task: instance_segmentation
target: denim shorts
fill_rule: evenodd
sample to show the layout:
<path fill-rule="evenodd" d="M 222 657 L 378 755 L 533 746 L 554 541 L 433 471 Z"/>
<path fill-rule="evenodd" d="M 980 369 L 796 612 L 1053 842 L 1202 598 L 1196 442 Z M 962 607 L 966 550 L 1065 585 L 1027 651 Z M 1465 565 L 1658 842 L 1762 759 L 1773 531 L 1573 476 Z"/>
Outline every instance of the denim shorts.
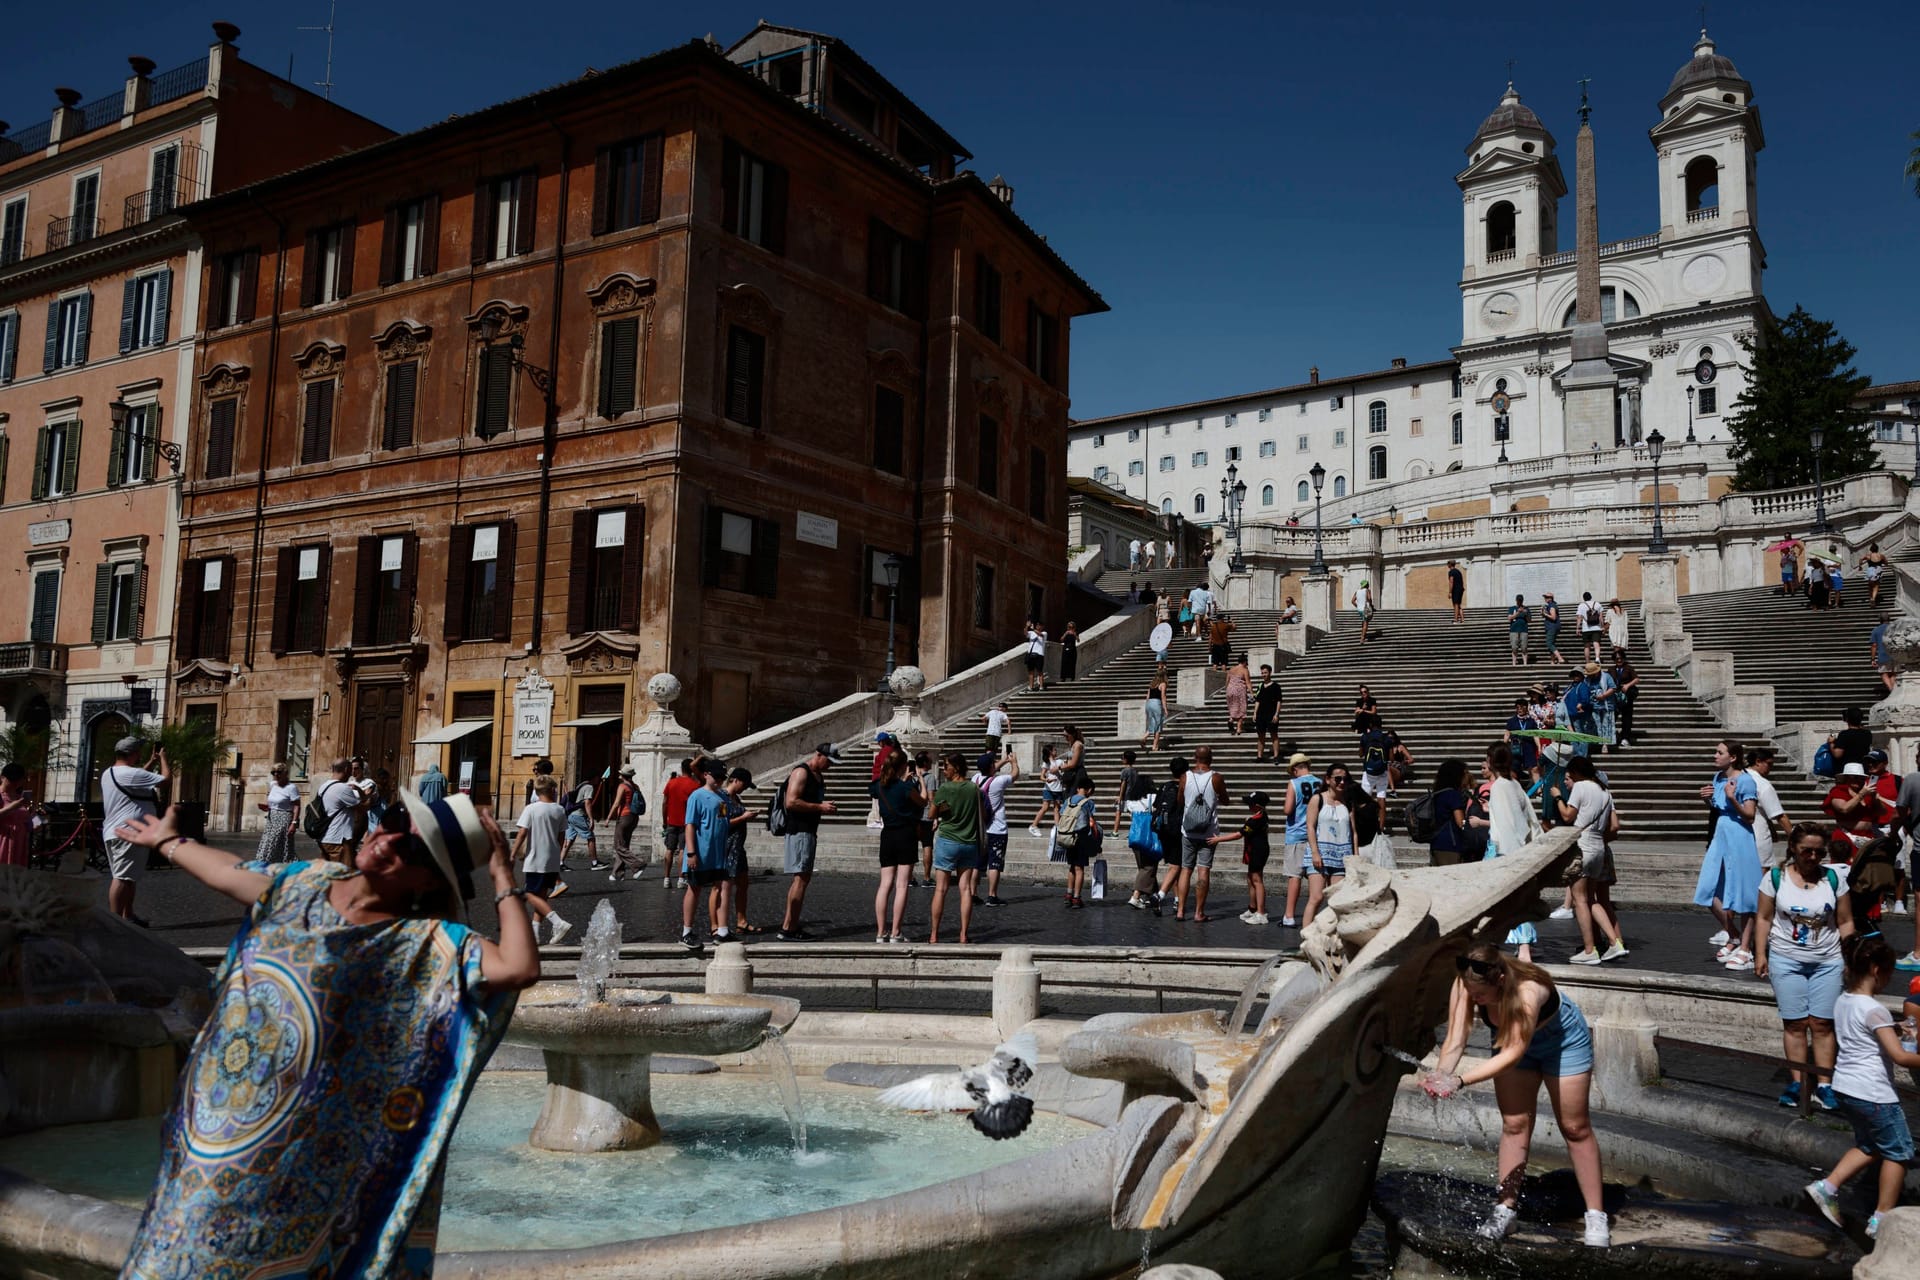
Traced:
<path fill-rule="evenodd" d="M 1768 977 L 1773 987 L 1780 1017 L 1784 1021 L 1795 1021 L 1811 1017 L 1831 1021 L 1834 1016 L 1836 1002 L 1843 989 L 1844 963 L 1839 957 L 1809 960 L 1789 959 L 1770 953 Z"/>
<path fill-rule="evenodd" d="M 1551 1077 L 1571 1076 L 1591 1071 L 1594 1061 L 1591 1034 L 1584 1016 L 1577 1006 L 1562 993 L 1557 1017 L 1537 1027 L 1518 1063 L 1520 1067 Z"/>
<path fill-rule="evenodd" d="M 1852 1123 L 1855 1147 L 1869 1154 L 1903 1165 L 1911 1163 L 1915 1157 L 1915 1145 L 1901 1104 L 1867 1101 L 1836 1090 L 1840 1112 Z"/>
<path fill-rule="evenodd" d="M 976 870 L 979 859 L 979 848 L 976 844 L 964 843 L 936 834 L 934 844 L 933 865 L 935 870 L 955 873 Z"/>
<path fill-rule="evenodd" d="M 788 874 L 810 874 L 814 869 L 818 832 L 793 832 L 785 835 L 784 854 L 784 871 Z"/>

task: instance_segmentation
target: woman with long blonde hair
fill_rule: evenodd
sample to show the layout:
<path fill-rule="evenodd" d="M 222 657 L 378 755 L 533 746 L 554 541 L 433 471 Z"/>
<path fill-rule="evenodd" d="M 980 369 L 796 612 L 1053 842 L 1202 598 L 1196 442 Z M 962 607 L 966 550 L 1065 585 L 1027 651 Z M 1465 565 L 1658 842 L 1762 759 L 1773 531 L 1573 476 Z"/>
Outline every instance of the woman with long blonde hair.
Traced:
<path fill-rule="evenodd" d="M 1489 1240 L 1503 1239 L 1517 1222 L 1519 1193 L 1529 1156 L 1538 1093 L 1544 1083 L 1585 1203 L 1584 1244 L 1607 1248 L 1611 1238 L 1602 1200 L 1601 1156 L 1588 1115 L 1594 1049 L 1587 1021 L 1572 1000 L 1558 991 L 1550 975 L 1541 967 L 1505 955 L 1496 947 L 1482 942 L 1456 958 L 1457 976 L 1452 987 L 1447 1034 L 1434 1069 L 1421 1080 L 1429 1096 L 1447 1098 L 1468 1085 L 1492 1080 L 1502 1120 L 1496 1205 L 1478 1233 Z M 1492 1032 L 1494 1056 L 1457 1074 L 1476 1010 Z"/>

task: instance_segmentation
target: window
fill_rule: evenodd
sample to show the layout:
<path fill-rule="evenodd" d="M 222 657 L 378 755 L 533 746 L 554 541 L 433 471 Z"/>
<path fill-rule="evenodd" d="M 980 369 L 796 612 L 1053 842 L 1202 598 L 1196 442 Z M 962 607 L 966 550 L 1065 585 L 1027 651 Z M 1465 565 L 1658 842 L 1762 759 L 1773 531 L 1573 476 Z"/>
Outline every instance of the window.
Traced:
<path fill-rule="evenodd" d="M 96 570 L 91 639 L 96 644 L 132 641 L 138 638 L 143 620 L 146 571 L 143 561 L 124 560 L 99 564 Z"/>
<path fill-rule="evenodd" d="M 1333 433 L 1333 445 L 1337 448 L 1345 447 L 1347 443 L 1347 431 L 1344 429 L 1336 429 Z"/>
<path fill-rule="evenodd" d="M 81 425 L 77 420 L 45 425 L 39 432 L 32 495 L 36 501 L 73 494 L 77 489 L 81 436 Z"/>
<path fill-rule="evenodd" d="M 869 219 L 867 296 L 891 308 L 917 317 L 925 311 L 925 250 L 921 243 L 905 236 L 878 219 Z"/>
<path fill-rule="evenodd" d="M 129 405 L 123 424 L 112 433 L 106 485 L 111 488 L 151 481 L 156 477 L 161 417 L 161 408 L 157 403 Z"/>
<path fill-rule="evenodd" d="M 1305 480 L 1300 480 L 1296 487 L 1296 501 L 1303 503 L 1310 499 L 1310 489 L 1309 482 Z"/>
<path fill-rule="evenodd" d="M 288 766 L 290 777 L 294 779 L 305 779 L 309 774 L 312 736 L 312 700 L 279 702 L 275 736 L 275 758 Z"/>
<path fill-rule="evenodd" d="M 1450 444 L 1455 447 L 1462 446 L 1464 441 L 1463 414 L 1456 413 L 1451 416 L 1450 425 Z"/>
<path fill-rule="evenodd" d="M 1208 466 L 1208 455 L 1206 451 L 1194 451 L 1190 457 L 1190 466 L 1194 468 L 1202 468 Z"/>
<path fill-rule="evenodd" d="M 991 497 L 998 496 L 1000 480 L 1000 430 L 998 422 L 993 418 L 983 415 L 979 418 L 977 470 L 977 486 L 984 495 Z"/>
<path fill-rule="evenodd" d="M 1224 415 L 1224 425 L 1229 428 L 1233 427 L 1237 425 L 1238 417 L 1237 413 L 1229 412 Z"/>
<path fill-rule="evenodd" d="M 1107 437 L 1103 434 L 1096 434 L 1092 439 L 1092 447 L 1096 448 L 1100 448 L 1104 447 Z"/>
<path fill-rule="evenodd" d="M 470 259 L 475 263 L 500 260 L 532 251 L 535 225 L 536 173 L 530 169 L 515 173 L 490 177 L 476 184 L 474 205 L 474 222 Z"/>
<path fill-rule="evenodd" d="M 985 256 L 977 254 L 975 260 L 974 322 L 984 338 L 997 343 L 1001 340 L 1003 307 L 1001 274 Z"/>
<path fill-rule="evenodd" d="M 157 148 L 151 155 L 146 217 L 153 218 L 172 211 L 179 204 L 180 188 L 179 177 L 180 147 L 176 144 Z"/>
<path fill-rule="evenodd" d="M 1718 178 L 1719 166 L 1712 157 L 1702 155 L 1689 162 L 1684 171 L 1683 178 L 1685 189 L 1685 207 L 1688 214 L 1718 209 Z"/>
<path fill-rule="evenodd" d="M 1703 416 L 1717 414 L 1717 388 L 1712 386 L 1702 386 L 1697 389 L 1696 411 Z"/>
<path fill-rule="evenodd" d="M 1058 374 L 1057 364 L 1058 322 L 1056 318 L 1040 309 L 1036 303 L 1030 303 L 1028 309 L 1028 334 L 1027 365 L 1045 383 L 1056 385 Z"/>
<path fill-rule="evenodd" d="M 210 292 L 209 315 L 210 327 L 219 328 L 247 322 L 254 318 L 258 271 L 258 249 L 248 249 L 221 255 L 214 260 Z"/>
<path fill-rule="evenodd" d="M 0 210 L 0 266 L 10 265 L 21 260 L 26 255 L 26 241 L 27 201 L 24 196 L 7 203 Z"/>
<path fill-rule="evenodd" d="M 1271 408 L 1261 408 L 1258 412 L 1258 421 L 1264 423 L 1270 420 L 1272 412 Z"/>
<path fill-rule="evenodd" d="M 1226 449 L 1226 460 L 1229 462 L 1237 462 L 1241 460 L 1242 450 L 1241 446 L 1231 446 Z"/>
<path fill-rule="evenodd" d="M 1330 411 L 1337 411 L 1344 408 L 1344 395 L 1337 395 L 1330 398 L 1328 405 Z"/>
<path fill-rule="evenodd" d="M 1128 476 L 1144 476 L 1145 465 L 1143 460 L 1134 460 L 1129 462 L 1128 467 Z"/>
<path fill-rule="evenodd" d="M 1101 465 L 1094 468 L 1092 478 L 1097 482 L 1105 483 L 1111 475 L 1111 471 L 1108 467 Z"/>
<path fill-rule="evenodd" d="M 59 568 L 37 570 L 34 574 L 29 639 L 36 643 L 52 643 L 56 642 L 61 575 Z"/>
<path fill-rule="evenodd" d="M 973 574 L 972 622 L 975 629 L 985 631 L 994 631 L 995 606 L 995 572 L 992 567 L 976 562 Z"/>
<path fill-rule="evenodd" d="M 1878 419 L 1872 422 L 1875 442 L 1888 443 L 1898 442 L 1902 437 L 1902 431 L 1900 422 L 1893 419 Z"/>
<path fill-rule="evenodd" d="M 285 546 L 278 552 L 271 648 L 276 655 L 294 652 L 324 652 L 326 640 L 326 617 L 330 583 L 331 549 L 324 545 Z"/>
<path fill-rule="evenodd" d="M 1490 262 L 1510 257 L 1517 251 L 1517 221 L 1515 205 L 1507 201 L 1500 201 L 1490 207 L 1486 215 L 1486 258 Z"/>
<path fill-rule="evenodd" d="M 1162 499 L 1160 508 L 1162 514 L 1173 514 L 1173 500 L 1170 496 Z"/>
<path fill-rule="evenodd" d="M 514 352 L 508 344 L 482 346 L 478 361 L 475 416 L 475 433 L 483 439 L 490 439 L 508 431 L 512 425 L 512 398 L 514 371 Z"/>
<path fill-rule="evenodd" d="M 599 631 L 636 632 L 638 625 L 640 592 L 642 587 L 644 508 L 637 504 L 608 509 L 579 511 L 574 514 L 569 579 L 568 631 L 576 635 Z"/>
<path fill-rule="evenodd" d="M 1333 481 L 1333 496 L 1336 498 L 1345 497 L 1347 490 L 1347 484 L 1345 476 L 1336 476 Z"/>
<path fill-rule="evenodd" d="M 514 556 L 516 525 L 509 523 L 456 526 L 451 533 L 444 631 L 448 642 L 489 641 L 505 642 L 511 639 Z"/>
<path fill-rule="evenodd" d="M 875 469 L 896 475 L 904 475 L 905 421 L 905 398 L 897 389 L 876 385 L 873 396 L 872 425 L 872 458 Z"/>
<path fill-rule="evenodd" d="M 1159 457 L 1158 470 L 1163 473 L 1175 471 L 1176 461 L 1172 455 Z"/>
<path fill-rule="evenodd" d="M 595 197 L 592 233 L 598 235 L 656 222 L 660 215 L 660 190 L 662 179 L 662 136 L 655 134 L 623 141 L 600 149 L 596 157 Z"/>
<path fill-rule="evenodd" d="M 601 325 L 598 412 L 601 417 L 610 419 L 629 413 L 637 406 L 637 366 L 640 317 L 627 316 L 607 321 Z"/>
<path fill-rule="evenodd" d="M 1387 429 L 1387 407 L 1384 401 L 1374 401 L 1368 405 L 1368 429 L 1370 434 L 1384 433 Z"/>
<path fill-rule="evenodd" d="M 300 306 L 307 307 L 331 303 L 347 296 L 352 292 L 352 276 L 355 225 L 351 222 L 342 222 L 311 231 L 306 236 Z"/>
<path fill-rule="evenodd" d="M 766 337 L 740 326 L 729 326 L 726 360 L 725 417 L 748 427 L 757 428 L 763 425 Z"/>
<path fill-rule="evenodd" d="M 1310 437 L 1305 434 L 1301 434 L 1296 437 L 1296 451 L 1301 453 L 1310 452 Z"/>
<path fill-rule="evenodd" d="M 1257 455 L 1261 458 L 1272 458 L 1277 456 L 1277 442 L 1270 440 L 1260 442 Z"/>
<path fill-rule="evenodd" d="M 90 339 L 91 293 L 81 293 L 57 299 L 49 303 L 43 372 L 49 373 L 86 364 Z"/>
<path fill-rule="evenodd" d="M 1619 320 L 1641 316 L 1641 308 L 1636 296 L 1627 290 L 1606 284 L 1601 291 L 1601 319 L 1603 323 L 1612 323 Z M 1562 327 L 1570 327 L 1574 322 L 1578 303 L 1569 303 L 1563 315 Z"/>
<path fill-rule="evenodd" d="M 379 647 L 405 643 L 411 636 L 417 556 L 413 535 L 361 536 L 356 549 L 353 643 L 357 646 Z"/>
<path fill-rule="evenodd" d="M 190 559 L 186 564 L 181 580 L 179 656 L 189 660 L 228 661 L 230 648 L 230 629 L 235 561 L 233 557 Z"/>
<path fill-rule="evenodd" d="M 1420 418 L 1413 418 L 1409 420 L 1408 433 L 1410 437 L 1420 437 L 1424 435 L 1423 426 L 1423 420 Z"/>
<path fill-rule="evenodd" d="M 1460 399 L 1463 393 L 1463 384 L 1461 374 L 1457 371 L 1451 375 L 1450 394 L 1453 399 Z"/>
<path fill-rule="evenodd" d="M 332 378 L 320 378 L 305 384 L 300 459 L 301 464 L 313 464 L 329 461 L 331 453 L 331 440 L 337 382 Z"/>
<path fill-rule="evenodd" d="M 1045 450 L 1038 447 L 1030 448 L 1029 469 L 1029 513 L 1033 519 L 1044 522 L 1048 519 L 1049 501 L 1049 466 Z"/>
<path fill-rule="evenodd" d="M 1142 431 L 1138 428 L 1130 428 L 1127 432 L 1127 441 L 1130 443 L 1137 443 L 1140 439 Z"/>
<path fill-rule="evenodd" d="M 729 141 L 723 150 L 723 223 L 734 235 L 775 253 L 784 253 L 787 199 L 787 172 L 783 167 L 764 160 Z"/>
<path fill-rule="evenodd" d="M 19 312 L 0 312 L 0 385 L 10 383 L 15 377 L 20 326 Z"/>
<path fill-rule="evenodd" d="M 1192 513 L 1197 516 L 1206 514 L 1206 495 L 1203 493 L 1198 493 L 1193 496 L 1192 503 Z"/>
<path fill-rule="evenodd" d="M 123 354 L 137 349 L 164 344 L 166 340 L 172 272 L 168 269 L 128 279 L 124 286 L 119 350 Z"/>
<path fill-rule="evenodd" d="M 230 477 L 233 472 L 238 405 L 238 397 L 227 397 L 210 403 L 209 409 L 207 447 L 203 474 L 205 479 L 218 479 Z"/>
<path fill-rule="evenodd" d="M 387 367 L 385 378 L 385 395 L 383 413 L 382 447 L 391 450 L 409 447 L 413 444 L 416 409 L 419 365 L 417 361 L 396 361 Z"/>
<path fill-rule="evenodd" d="M 94 238 L 99 232 L 98 201 L 100 177 L 97 172 L 77 178 L 73 185 L 72 213 L 65 245 L 74 245 Z M 50 242 L 49 249 L 54 247 Z"/>
<path fill-rule="evenodd" d="M 1297 406 L 1299 416 L 1303 416 L 1307 413 L 1308 409 L 1306 402 L 1302 401 Z"/>
<path fill-rule="evenodd" d="M 1046 589 L 1038 584 L 1028 582 L 1026 590 L 1027 617 L 1043 625 L 1047 615 L 1046 606 Z"/>
<path fill-rule="evenodd" d="M 849 121 L 870 134 L 878 134 L 878 104 L 876 99 L 844 76 L 836 73 L 833 78 L 831 89 L 833 105 L 841 111 Z"/>
<path fill-rule="evenodd" d="M 1368 480 L 1373 481 L 1384 481 L 1387 477 L 1387 450 L 1385 446 L 1374 446 L 1369 449 L 1368 460 Z"/>
<path fill-rule="evenodd" d="M 389 206 L 384 223 L 379 281 L 383 286 L 431 275 L 436 271 L 439 224 L 439 200 L 437 195 L 430 195 Z"/>
<path fill-rule="evenodd" d="M 1270 507 L 1274 505 L 1275 499 L 1275 488 L 1272 484 L 1267 484 L 1262 486 L 1261 495 L 1261 502 L 1263 506 Z"/>

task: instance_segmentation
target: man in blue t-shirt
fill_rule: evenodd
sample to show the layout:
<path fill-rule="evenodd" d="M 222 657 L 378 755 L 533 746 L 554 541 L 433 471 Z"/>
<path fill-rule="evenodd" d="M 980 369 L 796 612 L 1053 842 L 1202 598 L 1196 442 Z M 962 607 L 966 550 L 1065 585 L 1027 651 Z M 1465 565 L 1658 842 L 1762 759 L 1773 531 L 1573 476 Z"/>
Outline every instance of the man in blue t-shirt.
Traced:
<path fill-rule="evenodd" d="M 701 892 L 710 890 L 708 912 L 710 938 L 717 944 L 732 940 L 732 886 L 728 868 L 728 843 L 731 824 L 723 783 L 728 773 L 723 762 L 704 756 L 694 763 L 694 775 L 703 785 L 687 797 L 685 848 L 690 858 L 682 909 L 681 945 L 696 953 L 703 949 L 693 927 Z"/>
<path fill-rule="evenodd" d="M 1304 867 L 1308 857 L 1307 810 L 1312 797 L 1322 786 L 1321 780 L 1311 772 L 1311 760 L 1305 753 L 1296 753 L 1289 758 L 1289 778 L 1283 804 L 1285 823 L 1283 866 L 1287 886 L 1285 913 L 1282 924 L 1288 927 L 1297 927 L 1296 912 Z"/>

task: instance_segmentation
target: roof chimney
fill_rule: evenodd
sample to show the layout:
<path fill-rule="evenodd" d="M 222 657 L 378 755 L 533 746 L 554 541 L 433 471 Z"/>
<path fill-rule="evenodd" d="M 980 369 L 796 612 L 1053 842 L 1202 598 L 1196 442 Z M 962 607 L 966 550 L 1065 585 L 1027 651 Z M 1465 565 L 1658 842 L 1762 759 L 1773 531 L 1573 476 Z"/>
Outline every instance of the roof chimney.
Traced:
<path fill-rule="evenodd" d="M 1406 357 L 1393 357 L 1390 362 L 1393 369 L 1404 369 L 1408 366 Z"/>
<path fill-rule="evenodd" d="M 1011 208 L 1014 202 L 1014 188 L 1006 181 L 1002 175 L 996 174 L 992 180 L 987 184 L 990 192 L 1004 204 Z"/>
<path fill-rule="evenodd" d="M 1309 374 L 1309 383 L 1312 385 L 1318 385 L 1320 378 L 1320 368 L 1316 365 L 1310 367 Z"/>

